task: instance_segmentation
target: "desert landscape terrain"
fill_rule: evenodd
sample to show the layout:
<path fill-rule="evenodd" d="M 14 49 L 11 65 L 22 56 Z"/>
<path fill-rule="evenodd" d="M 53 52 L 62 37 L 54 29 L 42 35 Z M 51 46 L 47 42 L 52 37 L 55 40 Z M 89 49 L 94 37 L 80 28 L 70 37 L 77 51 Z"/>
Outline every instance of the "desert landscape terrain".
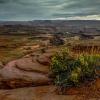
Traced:
<path fill-rule="evenodd" d="M 53 21 L 47 20 L 43 21 L 37 20 L 39 21 L 25 22 L 0 22 L 0 100 L 100 100 L 100 21 Z M 69 81 L 64 83 L 62 83 L 62 78 L 58 83 L 57 77 L 55 81 L 55 78 L 58 74 L 60 78 L 61 73 L 66 71 L 66 70 L 62 68 L 67 66 L 65 60 L 67 63 L 66 59 L 68 59 L 67 60 L 71 59 L 72 61 L 70 64 L 68 61 L 68 66 L 71 66 L 75 66 L 75 73 L 71 74 L 76 76 L 71 77 L 71 84 Z M 82 65 L 84 71 L 85 70 L 87 77 L 82 76 L 83 80 L 78 80 L 79 76 L 77 79 L 78 72 L 76 71 L 78 67 L 76 66 L 81 66 L 76 64 L 77 62 L 78 64 L 82 61 L 83 67 Z M 62 51 L 63 49 L 65 54 L 67 51 L 69 57 L 70 54 L 71 58 L 66 58 L 68 56 L 67 55 L 63 55 Z M 60 62 L 59 58 L 64 56 L 64 58 Z M 85 61 L 87 56 L 90 57 L 87 61 L 86 63 Z M 53 57 L 58 57 L 58 58 L 54 60 L 53 59 L 52 61 Z M 69 82 L 68 86 L 63 86 L 61 85 L 65 85 Z M 59 61 L 56 64 L 55 60 Z M 64 94 L 62 89 L 62 88 L 64 88 Z M 57 53 L 59 54 L 55 56 L 56 52 Z M 65 77 L 66 76 L 67 78 L 67 74 L 63 76 Z M 59 92 L 59 86 L 61 90 Z M 64 62 L 66 65 L 63 66 Z M 96 74 L 91 73 L 92 71 Z M 60 72 L 60 75 L 59 75 L 58 71 Z M 79 59 L 79 63 L 77 61 Z M 95 62 L 93 61 L 96 60 Z"/>

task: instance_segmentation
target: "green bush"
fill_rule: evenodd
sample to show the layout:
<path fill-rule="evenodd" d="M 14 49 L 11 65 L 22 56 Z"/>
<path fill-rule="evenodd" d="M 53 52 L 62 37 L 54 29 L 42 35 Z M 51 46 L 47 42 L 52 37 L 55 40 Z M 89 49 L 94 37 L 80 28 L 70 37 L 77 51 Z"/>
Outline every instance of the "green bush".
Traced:
<path fill-rule="evenodd" d="M 81 77 L 86 80 L 89 79 L 96 77 L 95 76 L 96 66 L 96 62 L 97 64 L 100 60 L 99 61 L 100 58 L 96 57 L 98 56 L 89 55 L 85 56 L 87 55 L 84 55 L 80 56 L 78 60 L 81 62 L 81 67 L 83 76 Z"/>
<path fill-rule="evenodd" d="M 76 86 L 80 84 L 86 80 L 94 79 L 95 75 L 95 67 L 97 60 L 97 58 L 92 56 L 78 56 L 80 57 L 76 59 L 69 55 L 69 53 L 65 51 L 62 51 L 57 53 L 52 57 L 51 66 L 51 70 L 53 74 L 55 77 L 54 76 L 54 81 L 55 85 L 56 85 L 62 88 Z"/>

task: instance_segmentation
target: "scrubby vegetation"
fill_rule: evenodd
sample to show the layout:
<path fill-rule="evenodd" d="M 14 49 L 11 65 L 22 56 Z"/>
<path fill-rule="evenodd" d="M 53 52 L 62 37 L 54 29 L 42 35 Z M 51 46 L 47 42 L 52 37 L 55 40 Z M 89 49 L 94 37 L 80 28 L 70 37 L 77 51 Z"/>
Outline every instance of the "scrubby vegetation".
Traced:
<path fill-rule="evenodd" d="M 56 53 L 52 58 L 51 65 L 51 70 L 54 76 L 54 82 L 57 87 L 58 85 L 58 89 L 60 89 L 60 92 L 64 92 L 62 91 L 67 87 L 79 86 L 82 83 L 86 81 L 88 81 L 92 80 L 96 78 L 96 70 L 97 64 L 100 60 L 100 56 L 94 55 L 80 55 L 77 57 L 76 58 L 72 56 L 69 52 L 65 50 L 61 50 L 61 51 Z"/>
<path fill-rule="evenodd" d="M 55 46 L 64 45 L 64 40 L 59 36 L 55 34 L 53 38 L 50 39 L 50 44 Z"/>

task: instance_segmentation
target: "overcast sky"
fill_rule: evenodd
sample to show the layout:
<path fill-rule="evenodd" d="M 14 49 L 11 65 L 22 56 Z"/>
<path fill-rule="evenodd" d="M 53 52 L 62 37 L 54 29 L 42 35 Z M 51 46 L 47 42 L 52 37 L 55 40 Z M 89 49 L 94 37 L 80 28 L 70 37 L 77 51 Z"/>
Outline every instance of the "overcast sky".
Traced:
<path fill-rule="evenodd" d="M 14 20 L 12 21 L 25 20 L 32 20 L 49 19 L 59 19 L 64 20 L 62 19 L 77 20 L 100 20 L 100 0 L 0 0 L 0 20 L 5 21 L 10 20 L 8 21 Z"/>

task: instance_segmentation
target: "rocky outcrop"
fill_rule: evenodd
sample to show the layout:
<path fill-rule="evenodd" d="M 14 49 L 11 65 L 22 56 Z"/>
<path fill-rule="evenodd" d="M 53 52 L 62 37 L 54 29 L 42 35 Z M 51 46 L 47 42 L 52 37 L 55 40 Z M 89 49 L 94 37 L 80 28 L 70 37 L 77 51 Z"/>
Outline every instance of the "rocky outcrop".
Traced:
<path fill-rule="evenodd" d="M 25 88 L 10 90 L 0 90 L 0 100 L 75 100 L 75 95 L 71 96 L 73 95 L 69 96 L 71 95 L 67 96 L 69 95 L 63 96 L 65 95 L 57 95 L 54 93 L 55 87 L 53 86 L 44 86 L 40 87 L 35 87 Z"/>
<path fill-rule="evenodd" d="M 43 65 L 50 66 L 51 58 L 52 54 L 50 53 L 44 53 L 44 54 L 39 56 L 37 59 L 38 62 Z"/>
<path fill-rule="evenodd" d="M 49 50 L 48 53 L 45 53 L 41 55 L 35 56 L 37 55 L 29 55 L 20 59 L 16 60 L 10 62 L 2 68 L 0 70 L 0 100 L 99 100 L 100 98 L 100 79 L 96 80 L 92 85 L 91 82 L 89 86 L 88 84 L 82 86 L 73 88 L 69 88 L 65 89 L 65 95 L 58 95 L 57 87 L 51 85 L 52 81 L 48 76 L 49 72 L 50 58 L 51 60 L 52 52 L 51 54 Z"/>
<path fill-rule="evenodd" d="M 16 61 L 15 64 L 17 68 L 25 71 L 35 72 L 47 74 L 49 71 L 49 67 L 48 66 L 44 66 L 43 64 L 38 63 L 34 57 L 30 57 L 28 58 L 23 58 Z M 45 60 L 46 60 L 46 59 L 45 58 Z"/>
<path fill-rule="evenodd" d="M 31 86 L 46 85 L 50 83 L 51 81 L 52 80 L 48 78 L 49 67 L 41 64 L 37 62 L 35 58 L 31 57 L 27 58 L 23 58 L 13 61 L 9 62 L 5 67 L 0 70 L 0 88 L 13 88 L 22 87 Z"/>
<path fill-rule="evenodd" d="M 100 100 L 100 94 L 99 90 L 98 93 L 95 89 L 94 91 L 89 88 L 85 88 L 85 89 L 80 87 L 80 88 L 77 89 L 77 88 L 68 89 L 66 93 L 66 95 L 58 95 L 56 92 L 56 87 L 51 85 L 49 85 L 47 86 L 30 87 L 26 87 L 17 89 L 9 90 L 0 90 L 0 100 Z"/>

